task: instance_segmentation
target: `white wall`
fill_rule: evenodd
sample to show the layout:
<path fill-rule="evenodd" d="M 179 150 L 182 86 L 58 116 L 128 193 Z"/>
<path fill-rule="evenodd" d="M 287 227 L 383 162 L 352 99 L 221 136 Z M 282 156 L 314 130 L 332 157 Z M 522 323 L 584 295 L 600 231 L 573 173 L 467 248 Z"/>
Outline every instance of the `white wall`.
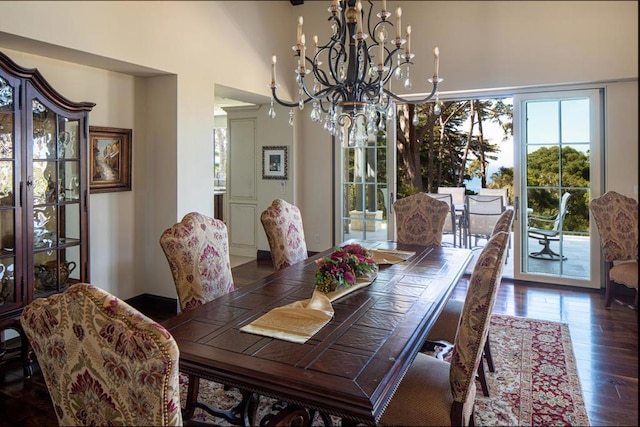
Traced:
<path fill-rule="evenodd" d="M 70 100 L 97 102 L 89 124 L 134 129 L 133 191 L 91 195 L 91 281 L 125 299 L 145 292 L 175 298 L 171 276 L 158 243 L 160 233 L 192 209 L 213 215 L 212 186 L 212 141 L 214 85 L 241 89 L 247 93 L 267 96 L 271 54 L 278 55 L 278 78 L 284 98 L 290 98 L 293 90 L 293 58 L 290 47 L 295 41 L 295 17 L 303 14 L 308 41 L 314 33 L 327 40 L 327 1 L 308 1 L 299 7 L 280 1 L 65 2 L 61 1 L 0 1 L 0 48 L 21 66 L 38 67 L 51 84 Z M 432 46 L 439 45 L 441 53 L 440 74 L 445 79 L 440 89 L 450 91 L 634 79 L 625 83 L 606 83 L 607 188 L 629 194 L 638 182 L 638 95 L 638 2 L 593 1 L 543 2 L 387 1 L 388 9 L 403 8 L 403 24 L 413 25 L 413 50 L 417 55 L 411 74 L 425 78 L 432 73 Z M 309 109 L 296 113 L 295 128 L 286 125 L 288 110 L 280 107 L 275 121 L 266 118 L 267 105 L 259 112 L 259 145 L 291 145 L 291 175 L 283 196 L 301 207 L 309 250 L 323 250 L 331 246 L 331 139 L 321 126 L 308 120 Z M 278 182 L 259 180 L 259 210 L 282 193 Z M 259 249 L 268 249 L 264 235 L 259 235 Z"/>

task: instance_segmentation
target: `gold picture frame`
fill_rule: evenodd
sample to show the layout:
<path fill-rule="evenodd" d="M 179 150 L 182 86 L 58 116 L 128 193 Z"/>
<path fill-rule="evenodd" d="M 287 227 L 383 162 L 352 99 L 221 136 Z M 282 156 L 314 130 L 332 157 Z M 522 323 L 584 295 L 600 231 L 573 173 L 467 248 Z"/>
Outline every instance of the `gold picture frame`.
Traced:
<path fill-rule="evenodd" d="M 123 191 L 131 191 L 131 159 L 132 129 L 126 129 L 106 127 L 89 126 L 90 151 L 89 155 L 90 175 L 89 184 L 91 193 L 97 193 Z"/>

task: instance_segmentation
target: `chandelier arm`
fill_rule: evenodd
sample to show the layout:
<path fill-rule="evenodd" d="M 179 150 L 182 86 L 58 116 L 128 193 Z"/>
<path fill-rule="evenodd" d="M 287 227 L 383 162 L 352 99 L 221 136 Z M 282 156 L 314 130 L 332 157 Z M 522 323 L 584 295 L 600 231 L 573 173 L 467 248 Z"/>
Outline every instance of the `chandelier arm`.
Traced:
<path fill-rule="evenodd" d="M 313 100 L 322 100 L 328 98 L 332 92 L 337 88 L 331 87 L 324 88 L 319 91 L 316 94 L 309 90 L 306 84 L 306 79 L 302 78 L 301 80 L 303 89 L 305 93 L 309 98 L 303 102 L 306 102 Z"/>
<path fill-rule="evenodd" d="M 437 83 L 434 82 L 432 90 L 430 94 L 426 97 L 421 99 L 415 100 L 410 100 L 406 99 L 394 94 L 388 90 L 383 88 L 384 93 L 396 100 L 402 103 L 411 104 L 419 104 L 427 102 L 432 99 L 435 95 L 437 91 Z"/>
<path fill-rule="evenodd" d="M 275 101 L 280 105 L 291 108 L 300 106 L 298 102 L 292 103 L 284 101 L 279 98 L 276 93 L 276 87 L 271 86 L 272 92 L 272 96 Z M 303 101 L 305 103 L 309 102 L 312 98 L 309 98 Z"/>

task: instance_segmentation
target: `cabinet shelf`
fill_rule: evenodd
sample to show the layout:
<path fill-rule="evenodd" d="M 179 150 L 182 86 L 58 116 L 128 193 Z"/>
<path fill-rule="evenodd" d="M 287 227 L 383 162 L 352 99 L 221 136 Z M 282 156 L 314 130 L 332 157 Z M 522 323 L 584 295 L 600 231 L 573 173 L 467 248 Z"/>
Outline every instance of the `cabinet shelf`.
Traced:
<path fill-rule="evenodd" d="M 87 102 L 73 102 L 58 93 L 36 69 L 22 68 L 0 51 L 0 334 L 4 329 L 15 328 L 22 309 L 35 298 L 45 297 L 62 291 L 75 282 L 89 282 L 88 247 L 89 243 L 88 222 L 88 116 L 95 104 Z"/>

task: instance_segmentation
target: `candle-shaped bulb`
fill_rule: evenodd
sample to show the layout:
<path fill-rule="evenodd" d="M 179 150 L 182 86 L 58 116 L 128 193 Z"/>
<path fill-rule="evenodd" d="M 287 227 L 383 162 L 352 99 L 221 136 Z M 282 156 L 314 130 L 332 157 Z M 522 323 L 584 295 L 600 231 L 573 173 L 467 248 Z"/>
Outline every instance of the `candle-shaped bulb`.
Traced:
<path fill-rule="evenodd" d="M 305 37 L 304 32 L 301 36 L 301 44 L 300 65 L 303 70 L 305 68 L 306 54 Z"/>
<path fill-rule="evenodd" d="M 401 21 L 402 11 L 400 7 L 397 7 L 396 12 L 396 39 L 401 39 Z"/>
<path fill-rule="evenodd" d="M 301 44 L 301 40 L 303 24 L 303 17 L 301 16 L 298 17 L 297 32 L 297 44 Z"/>
<path fill-rule="evenodd" d="M 379 33 L 379 59 L 378 63 L 380 67 L 382 67 L 384 62 L 384 44 L 386 37 L 386 32 L 381 30 Z"/>
<path fill-rule="evenodd" d="M 382 12 L 386 12 L 386 0 L 382 0 Z"/>
<path fill-rule="evenodd" d="M 439 72 L 439 48 L 436 46 L 433 51 L 434 55 L 434 59 L 435 63 L 434 67 L 434 77 L 437 81 L 437 79 Z"/>
<path fill-rule="evenodd" d="M 356 13 L 357 25 L 357 31 L 358 33 L 362 33 L 362 5 L 361 0 L 358 0 L 356 5 L 357 15 Z"/>
<path fill-rule="evenodd" d="M 407 58 L 410 54 L 410 41 L 411 31 L 411 27 L 409 24 L 406 29 L 406 52 Z M 409 59 L 408 57 L 407 60 Z"/>
<path fill-rule="evenodd" d="M 276 66 L 277 58 L 275 54 L 273 55 L 272 56 L 272 60 L 271 79 L 272 83 L 275 83 L 276 73 Z"/>
<path fill-rule="evenodd" d="M 314 35 L 313 38 L 315 50 L 314 55 L 317 55 L 318 51 L 318 36 L 316 35 Z"/>

